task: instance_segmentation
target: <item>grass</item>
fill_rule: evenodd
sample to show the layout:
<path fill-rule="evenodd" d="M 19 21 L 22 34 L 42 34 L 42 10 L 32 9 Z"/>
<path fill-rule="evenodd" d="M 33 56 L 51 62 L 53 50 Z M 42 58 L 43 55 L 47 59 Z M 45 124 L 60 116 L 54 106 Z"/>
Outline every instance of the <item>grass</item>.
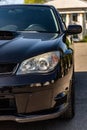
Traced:
<path fill-rule="evenodd" d="M 81 41 L 82 42 L 87 42 L 87 35 L 85 35 Z"/>

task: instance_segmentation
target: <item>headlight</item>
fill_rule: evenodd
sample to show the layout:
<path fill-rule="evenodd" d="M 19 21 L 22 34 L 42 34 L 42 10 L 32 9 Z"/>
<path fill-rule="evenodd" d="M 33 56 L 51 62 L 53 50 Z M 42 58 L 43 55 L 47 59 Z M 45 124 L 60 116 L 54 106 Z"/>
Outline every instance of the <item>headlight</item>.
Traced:
<path fill-rule="evenodd" d="M 19 67 L 18 72 L 17 70 L 17 75 L 21 74 L 34 73 L 43 73 L 51 71 L 56 67 L 59 61 L 60 57 L 60 53 L 57 51 L 53 52 L 51 52 L 47 53 L 37 56 L 34 57 L 26 60 L 22 62 L 20 66 Z"/>

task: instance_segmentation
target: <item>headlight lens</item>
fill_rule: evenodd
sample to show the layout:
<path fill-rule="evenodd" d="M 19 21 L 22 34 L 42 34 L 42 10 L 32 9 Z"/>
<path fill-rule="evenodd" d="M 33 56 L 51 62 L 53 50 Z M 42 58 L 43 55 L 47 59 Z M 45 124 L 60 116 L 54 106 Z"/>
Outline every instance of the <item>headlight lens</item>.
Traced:
<path fill-rule="evenodd" d="M 43 73 L 51 71 L 55 68 L 58 63 L 60 58 L 60 54 L 59 51 L 54 51 L 56 52 L 51 52 L 40 55 L 26 60 L 22 62 L 17 72 L 17 75 L 21 74 L 34 73 Z"/>

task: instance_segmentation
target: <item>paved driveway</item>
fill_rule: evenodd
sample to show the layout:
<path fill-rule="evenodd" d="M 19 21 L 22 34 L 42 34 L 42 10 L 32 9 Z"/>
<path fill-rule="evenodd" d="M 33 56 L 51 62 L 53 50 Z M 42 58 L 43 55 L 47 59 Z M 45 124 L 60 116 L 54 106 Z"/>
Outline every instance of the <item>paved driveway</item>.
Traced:
<path fill-rule="evenodd" d="M 20 124 L 13 122 L 0 122 L 0 130 L 87 130 L 87 44 L 81 43 L 82 44 L 78 43 L 75 43 L 75 75 L 76 79 L 75 81 L 76 97 L 76 116 L 70 121 L 65 121 L 56 119 L 52 120 L 39 122 L 35 123 L 30 123 Z"/>

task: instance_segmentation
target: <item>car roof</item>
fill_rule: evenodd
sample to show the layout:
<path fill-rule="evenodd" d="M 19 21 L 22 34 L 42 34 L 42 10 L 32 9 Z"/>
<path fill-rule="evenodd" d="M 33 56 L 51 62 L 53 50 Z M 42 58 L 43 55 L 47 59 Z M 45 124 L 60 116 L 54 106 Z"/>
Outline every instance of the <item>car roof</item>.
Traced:
<path fill-rule="evenodd" d="M 42 7 L 48 7 L 55 8 L 55 7 L 51 5 L 41 4 L 3 4 L 5 5 L 0 5 L 0 7 L 4 7 L 2 6 L 6 7 L 10 6 L 8 7 L 13 6 L 34 6 L 39 7 L 37 6 Z"/>

